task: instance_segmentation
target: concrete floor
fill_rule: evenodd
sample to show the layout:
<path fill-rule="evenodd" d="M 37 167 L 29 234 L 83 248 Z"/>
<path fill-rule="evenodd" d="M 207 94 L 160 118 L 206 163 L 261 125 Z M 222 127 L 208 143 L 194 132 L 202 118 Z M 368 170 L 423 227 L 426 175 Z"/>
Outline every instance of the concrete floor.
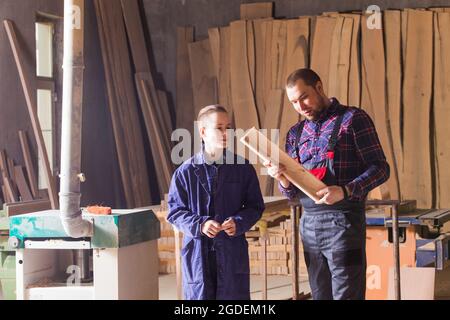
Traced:
<path fill-rule="evenodd" d="M 268 276 L 268 300 L 285 300 L 292 297 L 292 293 L 291 276 Z M 176 300 L 176 281 L 175 274 L 171 274 L 167 275 L 159 275 L 159 300 Z M 262 289 L 262 277 L 257 275 L 252 275 L 250 281 L 251 300 L 260 300 L 262 297 L 261 287 Z M 309 293 L 310 291 L 309 285 L 306 277 L 301 277 L 299 281 L 299 292 Z"/>

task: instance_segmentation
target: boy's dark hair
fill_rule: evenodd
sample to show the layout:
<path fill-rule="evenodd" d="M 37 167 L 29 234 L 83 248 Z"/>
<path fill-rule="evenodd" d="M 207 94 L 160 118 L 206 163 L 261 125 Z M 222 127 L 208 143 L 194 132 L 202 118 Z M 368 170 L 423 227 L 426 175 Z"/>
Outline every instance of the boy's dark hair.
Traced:
<path fill-rule="evenodd" d="M 298 69 L 289 75 L 288 79 L 287 77 L 286 87 L 291 88 L 295 86 L 298 80 L 302 80 L 304 81 L 306 85 L 310 86 L 315 87 L 318 82 L 322 82 L 318 74 L 311 69 L 305 68 L 301 69 Z"/>

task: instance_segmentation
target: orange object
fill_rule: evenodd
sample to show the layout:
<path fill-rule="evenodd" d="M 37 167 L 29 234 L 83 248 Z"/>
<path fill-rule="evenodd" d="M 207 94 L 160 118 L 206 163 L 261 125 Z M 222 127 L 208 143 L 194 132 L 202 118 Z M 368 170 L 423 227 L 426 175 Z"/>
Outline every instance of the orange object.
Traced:
<path fill-rule="evenodd" d="M 88 206 L 87 209 L 88 213 L 92 214 L 107 215 L 111 215 L 112 213 L 112 208 L 108 207 L 96 206 Z"/>
<path fill-rule="evenodd" d="M 367 226 L 366 241 L 367 262 L 366 279 L 366 300 L 388 300 L 389 276 L 390 269 L 393 269 L 394 264 L 393 251 L 393 244 L 388 242 L 388 229 L 383 226 Z M 415 226 L 410 226 L 406 228 L 406 242 L 400 244 L 400 266 L 410 268 L 415 267 L 416 259 L 416 230 Z"/>

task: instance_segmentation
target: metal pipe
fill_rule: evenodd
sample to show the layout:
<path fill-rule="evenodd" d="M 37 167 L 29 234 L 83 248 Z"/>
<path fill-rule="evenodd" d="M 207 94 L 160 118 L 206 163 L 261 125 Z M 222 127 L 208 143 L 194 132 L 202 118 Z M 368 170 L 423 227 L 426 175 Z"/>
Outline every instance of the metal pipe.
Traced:
<path fill-rule="evenodd" d="M 292 241 L 291 250 L 292 257 L 291 255 L 292 283 L 292 300 L 298 300 L 299 296 L 298 269 L 298 262 L 299 239 L 298 226 L 297 222 L 299 215 L 298 213 L 299 209 L 299 204 L 292 204 L 291 207 L 291 237 Z"/>
<path fill-rule="evenodd" d="M 65 0 L 64 5 L 64 42 L 63 85 L 62 129 L 61 148 L 61 162 L 60 185 L 60 214 L 62 223 L 66 232 L 70 237 L 77 238 L 92 236 L 93 230 L 92 223 L 83 219 L 80 207 L 80 181 L 84 179 L 81 173 L 81 136 L 84 62 L 83 54 L 84 38 L 84 0 Z"/>
<path fill-rule="evenodd" d="M 398 212 L 398 204 L 394 204 L 392 207 L 392 234 L 393 238 L 394 256 L 394 282 L 395 300 L 401 300 L 401 290 L 400 267 L 400 256 L 399 235 Z"/>
<path fill-rule="evenodd" d="M 90 264 L 89 266 L 90 260 L 90 250 L 89 250 L 77 249 L 79 250 L 74 250 L 75 263 L 80 269 L 80 280 L 82 283 L 91 281 Z"/>

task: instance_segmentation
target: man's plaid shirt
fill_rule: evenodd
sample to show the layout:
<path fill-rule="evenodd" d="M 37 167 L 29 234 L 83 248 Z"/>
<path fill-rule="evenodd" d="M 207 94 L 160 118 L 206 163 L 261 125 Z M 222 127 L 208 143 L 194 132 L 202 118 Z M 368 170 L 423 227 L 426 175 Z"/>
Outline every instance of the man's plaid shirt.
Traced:
<path fill-rule="evenodd" d="M 334 167 L 338 186 L 347 186 L 351 192 L 350 201 L 364 201 L 369 191 L 385 182 L 389 177 L 390 169 L 383 151 L 373 122 L 366 112 L 361 109 L 341 105 L 334 97 L 330 108 L 326 109 L 317 121 L 305 121 L 303 132 L 298 142 L 300 161 L 303 165 L 310 165 L 324 160 L 327 154 L 328 140 L 340 111 L 345 112 L 339 133 L 335 150 Z M 297 158 L 295 143 L 300 121 L 288 131 L 285 148 L 287 153 L 293 158 Z M 279 188 L 284 195 L 292 199 L 298 194 L 299 190 L 291 184 L 289 188 L 285 189 L 279 183 Z"/>

